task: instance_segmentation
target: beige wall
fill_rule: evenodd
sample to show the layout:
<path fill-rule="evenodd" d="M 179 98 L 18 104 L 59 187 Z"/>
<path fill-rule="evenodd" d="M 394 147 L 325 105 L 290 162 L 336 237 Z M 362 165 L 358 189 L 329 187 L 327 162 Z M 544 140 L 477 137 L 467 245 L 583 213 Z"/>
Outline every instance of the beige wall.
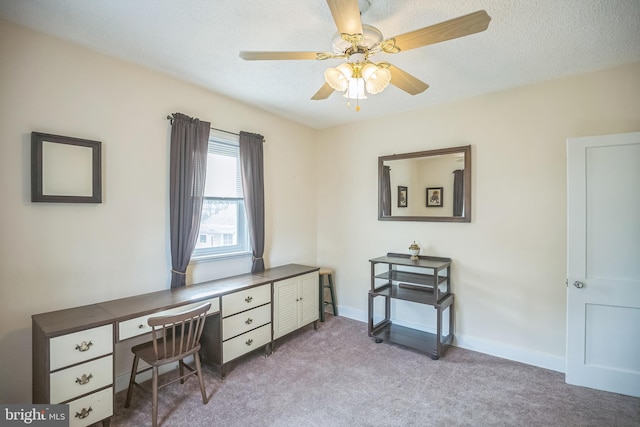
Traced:
<path fill-rule="evenodd" d="M 0 402 L 30 402 L 31 314 L 168 288 L 169 284 L 168 224 L 168 172 L 169 128 L 165 115 L 178 111 L 213 122 L 214 126 L 230 130 L 247 130 L 265 135 L 267 264 L 316 263 L 335 268 L 341 314 L 365 321 L 370 259 L 390 251 L 405 251 L 415 239 L 423 248 L 423 253 L 452 257 L 458 345 L 559 370 L 564 368 L 566 211 L 565 138 L 640 130 L 640 63 L 474 98 L 449 105 L 400 114 L 381 120 L 316 131 L 151 71 L 0 21 L 0 227 Z M 469 224 L 377 222 L 377 156 L 468 144 L 473 146 L 473 221 Z M 30 202 L 29 132 L 38 131 L 103 141 L 104 201 L 101 205 L 34 204 Z M 189 271 L 190 281 L 196 282 L 246 271 L 248 259 L 194 265 Z M 398 322 L 427 329 L 433 324 L 423 318 L 434 310 L 399 304 Z M 119 373 L 128 370 L 127 348 L 118 348 Z"/>
<path fill-rule="evenodd" d="M 165 116 L 177 111 L 213 122 L 214 126 L 233 131 L 244 130 L 263 134 L 267 141 L 265 146 L 266 238 L 267 266 L 294 262 L 312 264 L 316 261 L 315 132 L 275 116 L 148 70 L 0 21 L 0 226 L 0 402 L 29 402 L 31 398 L 31 318 L 33 314 L 168 288 L 170 265 L 168 227 L 168 159 L 170 126 Z M 102 141 L 104 195 L 102 205 L 30 203 L 30 135 L 32 131 L 71 136 Z M 190 280 L 200 281 L 247 271 L 250 260 L 245 258 L 221 263 L 201 263 L 190 269 Z M 119 357 L 118 372 L 129 370 L 128 360 Z M 127 348 L 117 350 L 128 357 Z"/>
<path fill-rule="evenodd" d="M 318 187 L 318 263 L 336 269 L 339 305 L 343 315 L 365 320 L 370 282 L 368 260 L 391 251 L 405 253 L 414 239 L 423 249 L 422 254 L 451 257 L 453 261 L 453 289 L 456 295 L 457 345 L 558 370 L 564 371 L 565 339 L 566 166 L 565 143 L 566 137 L 640 131 L 640 63 L 626 66 L 487 95 L 442 106 L 388 116 L 383 120 L 355 124 L 322 131 L 319 137 L 319 164 L 332 165 L 321 177 Z M 377 156 L 472 144 L 472 222 L 467 224 L 377 221 Z M 433 309 L 397 303 L 397 321 L 429 330 L 433 325 Z"/>

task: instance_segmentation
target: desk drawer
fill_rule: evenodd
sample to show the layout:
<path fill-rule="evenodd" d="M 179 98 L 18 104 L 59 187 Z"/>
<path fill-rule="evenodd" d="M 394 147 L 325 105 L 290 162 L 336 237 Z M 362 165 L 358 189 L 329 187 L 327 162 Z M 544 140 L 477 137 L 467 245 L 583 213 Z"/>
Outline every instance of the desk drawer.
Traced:
<path fill-rule="evenodd" d="M 110 387 L 106 389 L 73 401 L 69 403 L 69 427 L 83 427 L 88 426 L 113 415 L 113 388 Z"/>
<path fill-rule="evenodd" d="M 106 325 L 81 331 L 75 333 L 59 336 L 50 340 L 50 371 L 52 371 L 71 365 L 112 353 L 113 349 L 113 324 Z"/>
<path fill-rule="evenodd" d="M 268 344 L 271 340 L 271 324 L 268 324 L 261 327 L 224 342 L 223 343 L 223 363 L 226 363 L 244 354 L 254 350 L 261 346 Z"/>
<path fill-rule="evenodd" d="M 237 313 L 243 311 L 271 302 L 271 284 L 267 284 L 222 296 L 222 317 L 226 317 Z"/>
<path fill-rule="evenodd" d="M 211 299 L 178 307 L 154 313 L 124 321 L 118 322 L 118 340 L 120 341 L 140 335 L 151 332 L 152 328 L 148 324 L 148 319 L 151 317 L 156 317 L 178 313 L 192 309 L 208 302 L 211 302 L 211 307 L 208 312 L 209 315 L 219 311 L 219 298 L 216 297 Z"/>
<path fill-rule="evenodd" d="M 267 304 L 223 319 L 223 341 L 241 334 L 247 331 L 271 322 L 271 304 Z"/>
<path fill-rule="evenodd" d="M 50 403 L 59 403 L 90 392 L 111 384 L 113 380 L 113 356 L 111 355 L 96 360 L 55 372 L 50 375 Z"/>

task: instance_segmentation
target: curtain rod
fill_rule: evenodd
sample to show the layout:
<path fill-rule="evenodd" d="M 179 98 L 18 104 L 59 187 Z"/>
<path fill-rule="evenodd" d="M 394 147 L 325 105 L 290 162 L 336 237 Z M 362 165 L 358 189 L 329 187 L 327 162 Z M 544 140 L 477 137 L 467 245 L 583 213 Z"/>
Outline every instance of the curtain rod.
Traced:
<path fill-rule="evenodd" d="M 220 129 L 214 127 L 210 127 L 210 129 L 226 133 L 234 135 L 239 136 L 239 133 L 237 133 Z"/>
<path fill-rule="evenodd" d="M 237 133 L 220 129 L 214 127 L 210 127 L 210 129 L 215 130 L 226 133 L 234 135 L 239 136 L 239 133 Z M 170 121 L 172 122 L 173 120 L 173 116 L 172 118 L 169 114 L 166 118 Z"/>
<path fill-rule="evenodd" d="M 220 129 L 214 127 L 210 127 L 210 129 L 226 133 L 234 135 L 239 136 L 239 133 L 237 133 Z M 171 115 L 167 115 L 166 119 L 172 122 L 173 121 L 173 117 Z M 263 136 L 263 143 L 266 143 L 266 138 L 265 140 Z"/>

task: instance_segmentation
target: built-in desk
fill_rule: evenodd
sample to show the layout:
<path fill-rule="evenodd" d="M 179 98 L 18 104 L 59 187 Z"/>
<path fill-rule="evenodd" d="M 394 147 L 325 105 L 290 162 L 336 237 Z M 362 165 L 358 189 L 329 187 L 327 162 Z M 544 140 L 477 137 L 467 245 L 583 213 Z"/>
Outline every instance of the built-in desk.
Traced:
<path fill-rule="evenodd" d="M 202 340 L 203 363 L 219 364 L 223 376 L 225 364 L 258 348 L 271 348 L 274 339 L 273 326 L 274 311 L 272 303 L 275 283 L 299 277 L 318 282 L 318 267 L 290 264 L 251 274 L 245 274 L 175 289 L 166 290 L 36 315 L 32 315 L 33 389 L 33 403 L 67 403 L 70 408 L 70 426 L 87 426 L 102 420 L 107 427 L 113 412 L 113 401 L 115 377 L 114 344 L 147 333 L 151 330 L 146 322 L 147 317 L 177 312 L 208 302 L 212 303 Z M 308 321 L 318 322 L 317 312 L 315 318 Z"/>

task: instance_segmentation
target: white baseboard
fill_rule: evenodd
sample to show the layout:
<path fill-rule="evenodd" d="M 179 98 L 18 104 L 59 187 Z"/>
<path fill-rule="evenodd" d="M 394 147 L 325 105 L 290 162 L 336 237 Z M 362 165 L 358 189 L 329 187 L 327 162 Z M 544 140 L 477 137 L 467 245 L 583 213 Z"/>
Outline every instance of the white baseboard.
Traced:
<path fill-rule="evenodd" d="M 545 353 L 539 352 L 471 336 L 455 335 L 453 345 L 462 348 L 510 360 L 564 373 L 566 364 L 566 358 Z M 368 315 L 365 311 L 356 310 L 346 307 L 338 306 L 338 311 L 341 316 L 367 323 L 368 321 Z M 407 324 L 400 322 L 395 322 L 399 325 L 424 330 L 428 332 L 434 333 L 435 331 L 416 325 Z"/>
<path fill-rule="evenodd" d="M 454 345 L 463 348 L 502 358 L 543 368 L 563 373 L 565 372 L 566 358 L 562 357 L 540 352 L 525 349 L 518 347 L 470 336 L 455 336 Z"/>

